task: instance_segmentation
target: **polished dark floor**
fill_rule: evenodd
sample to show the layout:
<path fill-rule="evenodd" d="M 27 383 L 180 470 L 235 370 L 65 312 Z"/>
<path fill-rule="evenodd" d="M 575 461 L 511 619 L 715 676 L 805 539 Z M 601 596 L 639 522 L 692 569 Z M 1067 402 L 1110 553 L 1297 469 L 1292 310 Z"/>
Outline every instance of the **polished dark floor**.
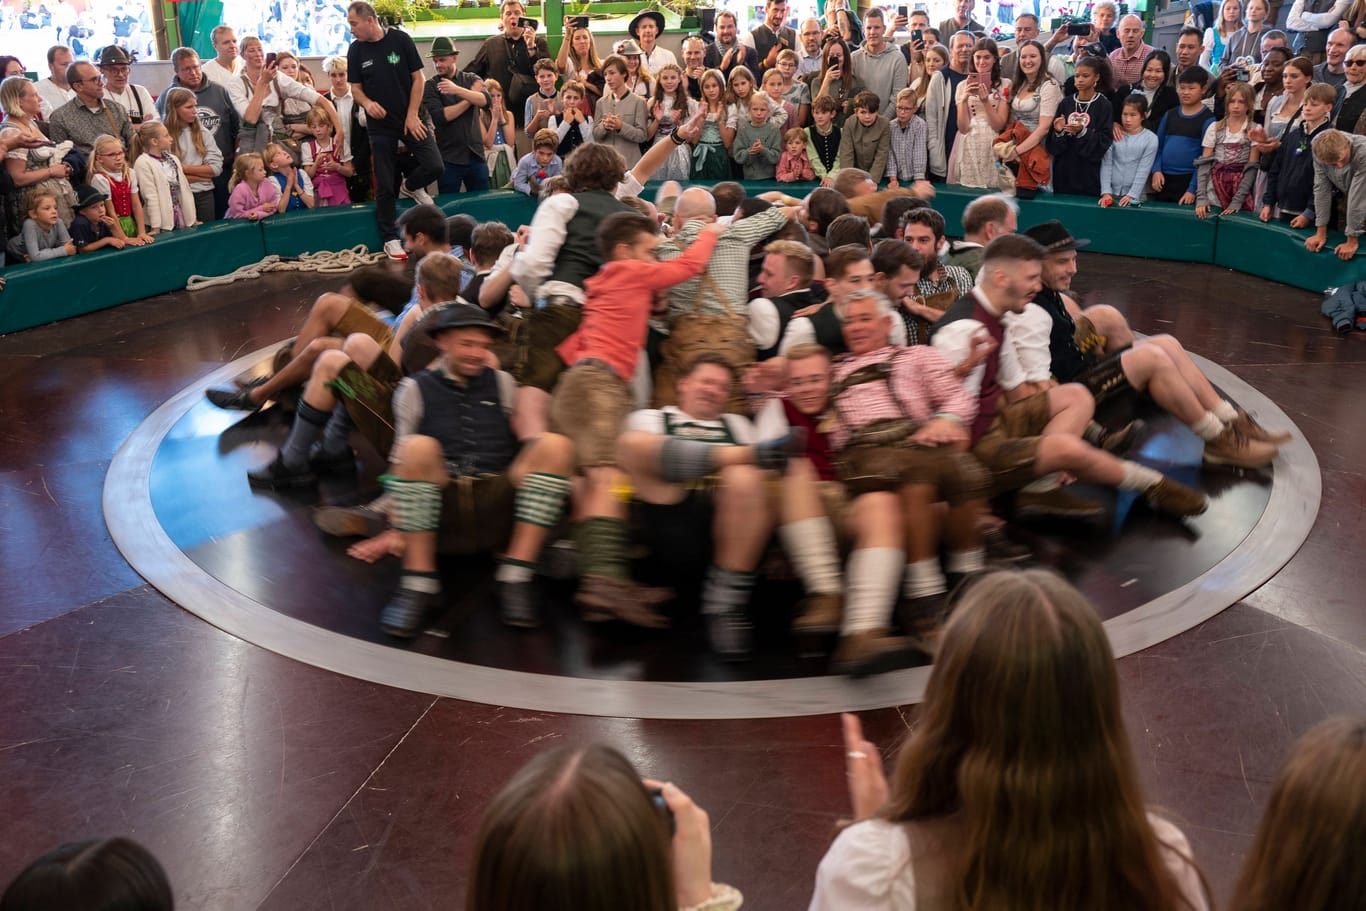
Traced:
<path fill-rule="evenodd" d="M 675 780 L 712 813 L 717 877 L 741 886 L 749 909 L 802 908 L 815 867 L 846 804 L 838 720 L 830 716 L 767 721 L 679 722 L 547 715 L 406 693 L 303 666 L 232 638 L 182 611 L 140 582 L 110 543 L 99 511 L 104 472 L 119 442 L 166 397 L 232 359 L 287 335 L 327 280 L 281 275 L 232 288 L 163 297 L 0 339 L 0 664 L 0 812 L 8 825 L 0 850 L 0 880 L 7 880 L 33 855 L 63 840 L 123 833 L 147 843 L 167 865 L 183 909 L 452 907 L 462 904 L 465 864 L 481 808 L 519 765 L 545 746 L 606 738 L 651 775 Z M 1088 301 L 1119 305 L 1142 332 L 1174 331 L 1193 350 L 1228 367 L 1277 402 L 1305 432 L 1320 461 L 1325 489 L 1319 520 L 1299 554 L 1261 590 L 1192 631 L 1120 661 L 1127 721 L 1151 800 L 1180 819 L 1218 896 L 1226 896 L 1283 755 L 1294 738 L 1325 716 L 1366 706 L 1366 617 L 1356 588 L 1366 542 L 1366 422 L 1360 418 L 1366 337 L 1335 338 L 1318 315 L 1316 296 L 1211 268 L 1084 255 L 1078 284 Z M 889 751 L 914 717 L 910 709 L 868 713 L 864 723 Z"/>

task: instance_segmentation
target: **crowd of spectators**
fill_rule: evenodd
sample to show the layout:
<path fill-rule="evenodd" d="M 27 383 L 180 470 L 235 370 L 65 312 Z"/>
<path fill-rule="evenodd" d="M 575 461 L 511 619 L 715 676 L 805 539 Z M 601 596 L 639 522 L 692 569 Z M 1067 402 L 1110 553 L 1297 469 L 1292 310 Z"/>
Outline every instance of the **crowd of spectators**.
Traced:
<path fill-rule="evenodd" d="M 1144 911 L 1207 911 L 1214 905 L 1199 863 L 1172 813 L 1148 805 L 1121 710 L 1118 674 L 1106 633 L 1092 605 L 1055 574 L 1032 570 L 986 575 L 965 593 L 947 630 L 915 724 L 901 744 L 890 776 L 877 746 L 864 738 L 857 715 L 841 717 L 851 813 L 815 870 L 810 911 L 858 909 L 1140 909 Z M 564 746 L 539 754 L 512 776 L 485 808 L 470 855 L 464 907 L 473 911 L 621 911 L 736 911 L 745 901 L 740 889 L 713 880 L 713 858 L 744 852 L 721 830 L 714 850 L 711 817 L 672 781 L 653 778 L 616 749 L 601 743 Z M 1336 911 L 1356 907 L 1366 882 L 1358 851 L 1366 813 L 1366 721 L 1344 716 L 1321 722 L 1295 743 L 1280 772 L 1227 907 L 1231 911 Z M 173 911 L 174 900 L 167 872 L 146 848 L 124 837 L 66 843 L 31 862 L 0 896 L 0 911 Z"/>

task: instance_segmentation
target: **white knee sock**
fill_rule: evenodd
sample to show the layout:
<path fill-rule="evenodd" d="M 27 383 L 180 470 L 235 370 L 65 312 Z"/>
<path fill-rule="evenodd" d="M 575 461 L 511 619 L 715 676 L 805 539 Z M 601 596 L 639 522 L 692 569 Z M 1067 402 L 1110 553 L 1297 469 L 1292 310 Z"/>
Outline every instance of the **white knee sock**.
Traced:
<path fill-rule="evenodd" d="M 1238 418 L 1238 411 L 1230 402 L 1221 399 L 1218 405 L 1211 409 L 1212 413 L 1220 420 L 1226 424 L 1231 423 Z"/>
<path fill-rule="evenodd" d="M 979 572 L 985 569 L 984 548 L 979 548 L 963 551 L 951 551 L 947 554 L 946 567 L 949 573 L 963 574 Z"/>
<path fill-rule="evenodd" d="M 838 549 L 832 524 L 827 518 L 818 517 L 782 524 L 779 529 L 781 540 L 808 594 L 838 594 L 842 588 Z"/>
<path fill-rule="evenodd" d="M 1118 485 L 1119 490 L 1146 491 L 1161 481 L 1163 477 L 1161 473 L 1155 470 L 1131 461 L 1125 460 L 1121 462 L 1124 468 L 1124 477 Z"/>
<path fill-rule="evenodd" d="M 947 583 L 937 558 L 930 558 L 925 560 L 907 563 L 903 594 L 906 598 L 916 598 L 940 594 L 947 590 Z"/>
<path fill-rule="evenodd" d="M 1192 431 L 1206 441 L 1212 440 L 1219 436 L 1224 430 L 1224 423 L 1212 412 L 1207 411 L 1200 419 L 1190 426 Z"/>
<path fill-rule="evenodd" d="M 885 630 L 889 627 L 891 614 L 896 598 L 896 590 L 903 568 L 904 552 L 897 548 L 881 547 L 856 549 L 849 558 L 848 580 L 841 630 L 842 636 Z"/>

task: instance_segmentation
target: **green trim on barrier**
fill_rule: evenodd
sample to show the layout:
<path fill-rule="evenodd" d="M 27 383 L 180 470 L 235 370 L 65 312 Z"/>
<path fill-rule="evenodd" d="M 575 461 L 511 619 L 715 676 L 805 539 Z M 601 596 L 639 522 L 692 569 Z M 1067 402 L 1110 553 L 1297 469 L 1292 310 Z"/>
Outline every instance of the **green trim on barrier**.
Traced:
<path fill-rule="evenodd" d="M 220 276 L 271 254 L 291 255 L 363 245 L 377 251 L 381 241 L 370 204 L 277 215 L 263 222 L 223 221 L 189 231 L 160 235 L 153 245 L 14 267 L 3 271 L 8 286 L 0 294 L 0 333 L 8 333 L 185 288 L 189 275 Z M 1366 279 L 1366 254 L 1344 263 L 1330 253 L 1342 236 L 1331 231 L 1328 252 L 1311 254 L 1302 247 L 1308 232 L 1258 222 L 1252 214 L 1197 220 L 1190 208 L 1152 202 L 1133 209 L 1102 209 L 1086 197 L 1046 197 L 1021 201 L 1021 229 L 1057 217 L 1075 237 L 1090 238 L 1089 252 L 1212 264 L 1313 291 Z M 474 194 L 444 196 L 438 202 L 447 214 L 466 213 L 478 221 L 498 220 L 513 228 L 531 222 L 536 201 L 507 189 Z M 963 208 L 983 192 L 939 185 L 935 205 L 953 234 L 960 225 Z M 746 183 L 751 194 L 776 189 L 803 196 L 814 184 Z M 653 199 L 654 185 L 644 195 Z"/>

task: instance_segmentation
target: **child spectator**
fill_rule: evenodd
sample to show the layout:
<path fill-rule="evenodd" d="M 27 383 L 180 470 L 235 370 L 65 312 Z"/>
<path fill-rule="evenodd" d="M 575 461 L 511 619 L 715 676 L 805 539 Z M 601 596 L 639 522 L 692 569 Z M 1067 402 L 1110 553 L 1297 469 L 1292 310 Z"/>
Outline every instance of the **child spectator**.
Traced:
<path fill-rule="evenodd" d="M 148 233 L 154 235 L 160 232 L 191 227 L 198 223 L 191 189 L 180 159 L 171 152 L 172 141 L 166 126 L 158 121 L 144 122 L 135 132 L 130 151 L 130 155 L 144 207 Z"/>
<path fill-rule="evenodd" d="M 1045 147 L 1054 160 L 1052 169 L 1054 192 L 1060 194 L 1079 195 L 1097 198 L 1101 195 L 1101 168 L 1104 157 L 1113 140 L 1113 111 L 1105 94 L 1108 90 L 1109 63 L 1102 58 L 1088 57 L 1077 64 L 1074 75 L 1076 94 L 1066 98 L 1059 104 L 1052 128 L 1045 142 Z"/>
<path fill-rule="evenodd" d="M 847 119 L 843 126 L 839 156 L 841 168 L 856 168 L 867 172 L 875 183 L 886 176 L 890 142 L 890 133 L 887 119 L 879 114 L 880 102 L 878 96 L 869 91 L 861 91 L 853 100 L 854 114 Z"/>
<path fill-rule="evenodd" d="M 677 64 L 667 63 L 660 68 L 655 81 L 654 93 L 650 103 L 650 117 L 646 136 L 652 143 L 673 141 L 670 136 L 675 127 L 687 122 L 697 110 L 698 103 L 688 96 L 681 69 Z M 652 180 L 688 180 L 691 163 L 691 147 L 686 144 L 676 146 L 674 152 L 653 175 Z"/>
<path fill-rule="evenodd" d="M 114 136 L 106 134 L 97 137 L 93 144 L 86 181 L 97 190 L 107 195 L 106 212 L 115 218 L 118 224 L 114 234 L 123 237 L 131 246 L 139 246 L 152 242 L 152 238 L 146 233 L 144 212 L 137 178 L 129 166 L 122 142 Z"/>
<path fill-rule="evenodd" d="M 265 218 L 276 213 L 280 194 L 278 185 L 268 177 L 262 156 L 256 153 L 247 153 L 236 156 L 233 175 L 229 184 L 230 196 L 226 217 L 230 219 L 239 218 L 257 220 Z"/>
<path fill-rule="evenodd" d="M 515 191 L 531 196 L 538 196 L 543 181 L 551 177 L 561 175 L 563 171 L 563 162 L 556 152 L 558 137 L 555 131 L 547 128 L 534 133 L 533 150 L 519 161 L 512 179 L 512 187 Z"/>
<path fill-rule="evenodd" d="M 114 234 L 118 221 L 105 210 L 108 195 L 87 184 L 79 184 L 74 188 L 77 195 L 77 213 L 72 222 L 69 233 L 77 253 L 89 253 L 108 247 L 123 249 L 126 244 L 125 239 Z"/>
<path fill-rule="evenodd" d="M 1251 86 L 1243 82 L 1235 82 L 1226 87 L 1225 118 L 1208 126 L 1202 140 L 1202 156 L 1198 163 L 1197 199 L 1195 209 L 1196 217 L 1205 218 L 1212 206 L 1226 216 L 1252 207 L 1252 191 L 1257 171 L 1258 152 L 1251 143 L 1249 131 L 1253 124 L 1252 109 L 1255 104 L 1255 94 Z"/>
<path fill-rule="evenodd" d="M 1182 71 L 1178 76 L 1177 92 L 1180 105 L 1163 115 L 1157 132 L 1158 149 L 1151 181 L 1152 199 L 1188 205 L 1195 204 L 1198 179 L 1194 162 L 1199 156 L 1205 131 L 1215 115 L 1204 103 L 1204 95 L 1210 78 L 1208 72 L 1196 65 Z"/>
<path fill-rule="evenodd" d="M 904 184 L 915 188 L 917 193 L 927 197 L 934 194 L 927 181 L 927 127 L 925 121 L 916 115 L 918 107 L 918 97 L 913 89 L 904 89 L 897 93 L 895 101 L 895 119 L 889 122 L 889 150 L 886 173 L 889 188 L 896 188 Z"/>
<path fill-rule="evenodd" d="M 503 86 L 495 79 L 485 79 L 485 87 L 490 96 L 491 102 L 488 108 L 479 112 L 480 121 L 482 125 L 486 159 L 490 176 L 490 189 L 499 189 L 507 187 L 514 167 L 514 150 L 516 138 L 515 125 L 512 112 L 505 107 Z"/>
<path fill-rule="evenodd" d="M 549 127 L 553 128 L 553 119 L 561 113 L 560 99 L 556 91 L 558 72 L 555 62 L 547 58 L 542 58 L 535 61 L 533 72 L 538 90 L 526 99 L 524 107 L 524 127 L 527 134 L 533 137 L 539 130 Z"/>
<path fill-rule="evenodd" d="M 742 166 L 743 180 L 773 180 L 776 175 L 776 165 L 781 155 L 781 142 L 778 129 L 770 120 L 772 114 L 767 96 L 758 91 L 749 97 L 749 119 L 737 128 L 733 145 L 733 159 Z"/>
<path fill-rule="evenodd" d="M 273 180 L 280 191 L 276 209 L 280 213 L 314 208 L 316 204 L 313 186 L 307 175 L 296 166 L 290 150 L 282 144 L 272 142 L 266 146 L 263 157 L 269 168 Z"/>
<path fill-rule="evenodd" d="M 61 220 L 57 193 L 50 188 L 41 187 L 28 191 L 25 200 L 25 209 L 28 216 L 23 223 L 20 235 L 10 240 L 8 253 L 17 261 L 38 262 L 74 255 L 77 251 L 65 225 Z"/>
<path fill-rule="evenodd" d="M 355 173 L 351 151 L 335 142 L 332 120 L 324 109 L 315 106 L 308 114 L 305 122 L 314 137 L 302 143 L 301 152 L 301 165 L 306 175 L 313 183 L 319 208 L 351 204 L 348 181 Z"/>
<path fill-rule="evenodd" d="M 840 152 L 842 132 L 836 120 L 840 105 L 828 95 L 819 95 L 813 102 L 811 107 L 813 123 L 808 129 L 807 155 L 818 180 L 825 181 L 829 175 L 840 168 Z"/>
<path fill-rule="evenodd" d="M 1337 95 L 1332 86 L 1326 83 L 1312 84 L 1305 90 L 1300 115 L 1289 124 L 1282 135 L 1280 148 L 1272 158 L 1259 216 L 1264 223 L 1273 218 L 1288 222 L 1292 228 L 1305 228 L 1314 223 L 1314 157 L 1311 150 L 1313 140 L 1324 130 L 1330 128 L 1330 119 Z"/>
<path fill-rule="evenodd" d="M 759 93 L 757 83 L 751 71 L 746 66 L 737 66 L 730 71 L 729 80 L 730 106 L 728 110 L 727 123 L 731 129 L 737 129 L 742 122 L 747 119 L 749 108 L 749 101 L 752 96 Z M 769 120 L 776 129 L 781 129 L 786 123 L 786 111 L 776 100 L 768 99 L 770 110 Z"/>
<path fill-rule="evenodd" d="M 803 121 L 798 117 L 798 106 L 785 98 L 782 74 L 775 68 L 764 73 L 761 83 L 761 88 L 764 94 L 781 106 L 785 114 L 784 122 L 795 128 L 799 128 Z"/>
<path fill-rule="evenodd" d="M 193 196 L 196 220 L 204 224 L 214 220 L 214 181 L 223 171 L 223 156 L 213 136 L 206 137 L 198 117 L 198 102 L 193 91 L 180 87 L 167 89 L 165 109 L 166 113 L 165 122 L 173 143 L 172 147 L 180 158 Z"/>
<path fill-rule="evenodd" d="M 1335 189 L 1345 197 L 1345 241 L 1334 249 L 1339 259 L 1348 260 L 1357 254 L 1360 234 L 1366 226 L 1366 136 L 1350 135 L 1334 128 L 1319 134 L 1312 143 L 1314 161 L 1314 205 L 1316 233 L 1305 241 L 1306 249 L 1316 253 L 1326 245 L 1328 225 L 1332 217 L 1332 194 Z"/>
<path fill-rule="evenodd" d="M 735 128 L 728 123 L 729 99 L 724 76 L 718 69 L 708 69 L 700 78 L 701 103 L 706 112 L 698 134 L 690 138 L 693 143 L 692 162 L 690 177 L 695 180 L 724 180 L 730 177 L 728 151 L 733 143 Z"/>
<path fill-rule="evenodd" d="M 795 106 L 796 120 L 788 120 L 791 127 L 803 127 L 808 123 L 811 103 L 811 90 L 810 86 L 796 78 L 801 63 L 795 50 L 786 49 L 779 53 L 776 69 L 781 75 L 782 80 L 780 96 L 784 102 Z"/>
<path fill-rule="evenodd" d="M 1100 206 L 1108 207 L 1117 203 L 1121 207 L 1140 205 L 1158 146 L 1156 135 L 1145 127 L 1148 105 L 1146 97 L 1140 93 L 1132 93 L 1122 101 L 1121 119 L 1122 133 L 1106 152 L 1102 164 Z"/>
<path fill-rule="evenodd" d="M 780 182 L 799 182 L 816 180 L 815 173 L 807 153 L 807 132 L 799 128 L 791 128 L 783 136 L 784 150 L 777 166 L 776 179 Z"/>
<path fill-rule="evenodd" d="M 561 88 L 561 101 L 562 113 L 559 119 L 552 118 L 553 125 L 558 137 L 557 154 L 563 159 L 579 145 L 592 141 L 592 130 L 593 118 L 588 114 L 587 94 L 584 84 L 577 81 L 569 81 Z"/>

